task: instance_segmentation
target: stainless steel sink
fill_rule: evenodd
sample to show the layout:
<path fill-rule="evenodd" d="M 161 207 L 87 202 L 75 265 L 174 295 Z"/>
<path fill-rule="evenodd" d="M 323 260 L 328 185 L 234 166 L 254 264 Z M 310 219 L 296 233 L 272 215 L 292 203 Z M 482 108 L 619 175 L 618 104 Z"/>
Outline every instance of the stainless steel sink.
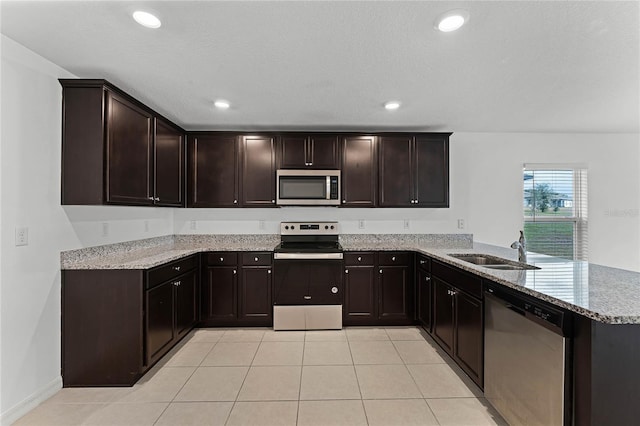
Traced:
<path fill-rule="evenodd" d="M 523 270 L 540 269 L 538 267 L 494 256 L 482 254 L 451 254 L 449 255 L 463 261 L 486 268 L 500 270 Z"/>

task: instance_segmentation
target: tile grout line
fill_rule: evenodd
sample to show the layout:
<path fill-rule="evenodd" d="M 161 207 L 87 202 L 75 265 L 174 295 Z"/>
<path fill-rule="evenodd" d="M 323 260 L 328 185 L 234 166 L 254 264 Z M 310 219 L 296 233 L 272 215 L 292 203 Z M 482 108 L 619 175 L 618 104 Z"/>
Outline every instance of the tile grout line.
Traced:
<path fill-rule="evenodd" d="M 304 356 L 306 345 L 306 338 L 307 332 L 305 331 L 303 342 L 302 355 L 299 385 L 296 415 L 296 425 L 298 424 L 299 420 L 300 404 L 301 390 L 302 382 L 302 378 L 304 366 Z"/>

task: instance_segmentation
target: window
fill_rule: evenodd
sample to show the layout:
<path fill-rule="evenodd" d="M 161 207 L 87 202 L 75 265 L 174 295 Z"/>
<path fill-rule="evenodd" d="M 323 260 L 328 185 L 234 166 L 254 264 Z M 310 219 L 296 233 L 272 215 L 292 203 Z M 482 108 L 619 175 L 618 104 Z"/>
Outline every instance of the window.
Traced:
<path fill-rule="evenodd" d="M 553 165 L 539 165 L 525 164 L 523 175 L 524 190 L 523 195 L 524 230 L 528 251 L 575 260 L 587 260 L 587 174 L 586 167 L 581 166 Z"/>

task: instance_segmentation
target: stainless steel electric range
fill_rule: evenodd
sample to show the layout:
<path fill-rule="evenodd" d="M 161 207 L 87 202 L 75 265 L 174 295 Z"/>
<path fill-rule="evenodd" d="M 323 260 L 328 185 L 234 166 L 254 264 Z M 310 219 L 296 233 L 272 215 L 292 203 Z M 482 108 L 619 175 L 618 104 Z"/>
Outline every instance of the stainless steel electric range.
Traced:
<path fill-rule="evenodd" d="M 274 250 L 274 307 L 273 316 L 274 330 L 293 330 L 342 329 L 342 307 L 343 299 L 342 266 L 343 252 L 339 243 L 337 222 L 282 222 L 280 226 L 281 242 Z"/>

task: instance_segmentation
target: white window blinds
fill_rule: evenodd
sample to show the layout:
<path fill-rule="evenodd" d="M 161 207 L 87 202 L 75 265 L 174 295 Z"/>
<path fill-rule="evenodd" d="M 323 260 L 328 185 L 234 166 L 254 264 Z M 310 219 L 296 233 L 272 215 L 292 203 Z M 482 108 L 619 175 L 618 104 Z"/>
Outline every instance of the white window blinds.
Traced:
<path fill-rule="evenodd" d="M 577 165 L 553 165 L 525 164 L 523 175 L 523 208 L 525 237 L 527 241 L 527 250 L 548 255 L 577 260 L 587 260 L 588 235 L 587 230 L 587 172 L 586 167 Z"/>

